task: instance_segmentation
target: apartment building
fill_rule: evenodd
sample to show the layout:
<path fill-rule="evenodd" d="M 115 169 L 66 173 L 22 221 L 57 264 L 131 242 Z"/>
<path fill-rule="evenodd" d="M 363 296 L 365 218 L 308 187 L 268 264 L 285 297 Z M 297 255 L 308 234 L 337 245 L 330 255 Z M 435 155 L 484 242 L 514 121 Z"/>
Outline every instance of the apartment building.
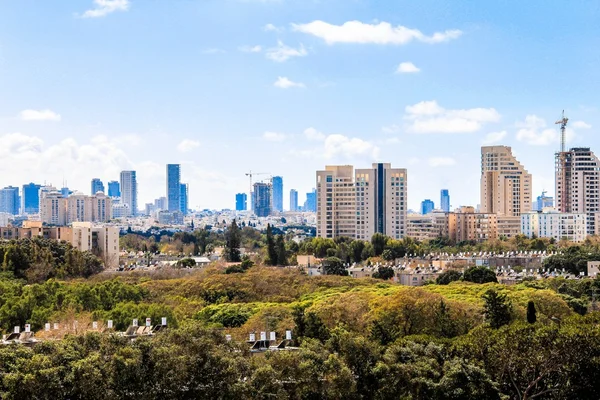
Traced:
<path fill-rule="evenodd" d="M 587 218 L 586 214 L 563 213 L 548 209 L 541 211 L 531 212 L 522 214 L 520 218 L 521 222 L 521 233 L 528 237 L 534 237 L 553 238 L 557 241 L 564 239 L 575 242 L 583 242 L 587 235 Z"/>
<path fill-rule="evenodd" d="M 461 207 L 460 212 L 452 213 L 455 220 L 453 229 L 450 234 L 450 239 L 458 242 L 468 241 L 483 242 L 487 240 L 498 238 L 498 217 L 496 214 L 484 213 L 476 213 L 473 207 Z"/>
<path fill-rule="evenodd" d="M 356 192 L 354 182 L 354 173 L 353 166 L 349 165 L 343 166 L 326 166 L 324 170 L 316 172 L 317 212 L 317 237 L 332 238 L 343 236 L 352 238 L 356 237 L 357 212 L 356 203 Z M 360 207 L 366 209 L 361 211 L 366 212 L 367 205 Z"/>
<path fill-rule="evenodd" d="M 497 214 L 518 217 L 525 212 L 531 211 L 532 205 L 532 177 L 518 160 L 513 156 L 511 148 L 507 146 L 482 146 L 481 153 L 480 212 L 484 214 Z"/>

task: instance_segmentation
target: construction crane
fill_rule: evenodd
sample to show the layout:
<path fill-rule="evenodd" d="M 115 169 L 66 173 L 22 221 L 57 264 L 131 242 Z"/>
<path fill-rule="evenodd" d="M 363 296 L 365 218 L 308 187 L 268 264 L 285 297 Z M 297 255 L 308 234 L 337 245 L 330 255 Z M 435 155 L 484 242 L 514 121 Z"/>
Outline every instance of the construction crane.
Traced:
<path fill-rule="evenodd" d="M 564 114 L 564 110 L 563 110 L 561 119 L 555 122 L 555 124 L 559 124 L 561 125 L 560 130 L 561 128 L 561 153 L 565 153 L 566 130 L 567 125 L 568 121 L 568 117 L 567 119 Z"/>
<path fill-rule="evenodd" d="M 249 191 L 249 195 L 251 195 L 252 191 L 253 187 L 252 189 L 253 182 L 252 180 L 253 176 L 266 175 L 271 175 L 270 173 L 256 172 L 249 171 L 249 172 L 245 174 L 245 175 L 249 177 L 249 186 L 250 190 Z"/>

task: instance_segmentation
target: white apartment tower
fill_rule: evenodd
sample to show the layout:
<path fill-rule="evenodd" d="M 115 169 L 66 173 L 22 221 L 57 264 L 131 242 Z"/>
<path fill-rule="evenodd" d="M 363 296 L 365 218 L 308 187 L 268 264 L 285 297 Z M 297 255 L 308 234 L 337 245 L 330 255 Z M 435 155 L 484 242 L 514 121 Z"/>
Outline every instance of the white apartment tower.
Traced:
<path fill-rule="evenodd" d="M 556 202 L 558 211 L 565 213 L 586 214 L 587 222 L 587 235 L 595 234 L 596 228 L 595 216 L 600 210 L 600 196 L 599 192 L 600 176 L 600 161 L 596 155 L 588 148 L 572 148 L 568 151 L 556 153 L 556 173 L 555 177 L 556 193 Z"/>
<path fill-rule="evenodd" d="M 359 169 L 355 170 L 356 204 L 356 239 L 370 240 L 374 233 L 382 233 L 394 239 L 401 239 L 406 235 L 407 205 L 407 169 L 391 168 L 391 163 L 374 163 L 370 169 Z"/>
<path fill-rule="evenodd" d="M 332 238 L 343 236 L 353 238 L 355 237 L 356 214 L 356 199 L 353 172 L 353 166 L 349 165 L 343 166 L 326 166 L 324 171 L 317 171 L 316 175 L 317 207 L 317 237 Z"/>
<path fill-rule="evenodd" d="M 135 216 L 137 212 L 137 188 L 136 171 L 122 171 L 120 175 L 121 198 L 121 202 L 125 207 L 127 216 Z"/>
<path fill-rule="evenodd" d="M 481 151 L 481 163 L 480 212 L 487 214 L 496 214 L 519 217 L 522 213 L 531 211 L 532 201 L 532 177 L 523 166 L 512 154 L 511 148 L 507 146 L 482 146 Z"/>

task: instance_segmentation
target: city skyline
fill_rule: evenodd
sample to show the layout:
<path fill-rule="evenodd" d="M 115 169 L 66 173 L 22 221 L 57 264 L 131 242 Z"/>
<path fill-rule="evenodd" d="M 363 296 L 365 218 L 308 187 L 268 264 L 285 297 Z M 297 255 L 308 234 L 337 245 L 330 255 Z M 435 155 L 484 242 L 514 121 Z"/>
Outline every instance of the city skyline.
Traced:
<path fill-rule="evenodd" d="M 182 179 L 190 184 L 190 208 L 230 208 L 235 193 L 247 192 L 246 172 L 251 169 L 283 176 L 287 186 L 306 194 L 314 185 L 313 172 L 326 164 L 389 162 L 409 170 L 413 181 L 408 207 L 417 210 L 421 198 L 437 199 L 440 187 L 451 190 L 453 207 L 477 203 L 479 187 L 478 156 L 480 145 L 507 145 L 533 176 L 532 192 L 554 194 L 554 152 L 559 150 L 559 128 L 554 125 L 563 108 L 570 120 L 567 130 L 567 147 L 587 147 L 600 152 L 600 141 L 593 132 L 598 125 L 600 61 L 590 51 L 600 34 L 597 9 L 590 3 L 573 4 L 566 8 L 556 0 L 540 5 L 510 1 L 499 4 L 450 4 L 439 8 L 435 2 L 381 4 L 377 2 L 320 2 L 231 0 L 222 2 L 149 2 L 125 0 L 126 9 L 85 13 L 95 7 L 93 0 L 32 3 L 32 0 L 0 3 L 0 91 L 12 95 L 0 97 L 0 143 L 6 163 L 0 167 L 0 186 L 69 182 L 69 186 L 87 192 L 92 177 L 115 181 L 123 170 L 137 170 L 140 206 L 164 195 L 165 163 L 176 160 L 186 172 Z M 569 57 L 578 62 L 564 62 L 556 48 L 568 48 Z M 23 22 L 41 29 L 22 31 Z M 287 189 L 282 204 L 290 204 Z M 43 72 L 38 69 L 40 57 L 44 62 Z M 269 157 L 247 157 L 268 152 Z M 225 152 L 235 161 L 226 163 Z"/>

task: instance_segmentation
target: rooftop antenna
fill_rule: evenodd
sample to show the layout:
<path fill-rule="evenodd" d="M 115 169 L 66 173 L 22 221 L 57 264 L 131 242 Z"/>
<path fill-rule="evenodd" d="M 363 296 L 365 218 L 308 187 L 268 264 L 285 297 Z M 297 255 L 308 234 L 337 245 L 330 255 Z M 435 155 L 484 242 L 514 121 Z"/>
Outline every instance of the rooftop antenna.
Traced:
<path fill-rule="evenodd" d="M 560 130 L 561 128 L 561 153 L 564 153 L 565 151 L 566 130 L 568 120 L 569 119 L 565 117 L 564 110 L 562 112 L 562 118 L 559 120 L 555 122 L 555 124 L 559 124 L 561 125 Z"/>

